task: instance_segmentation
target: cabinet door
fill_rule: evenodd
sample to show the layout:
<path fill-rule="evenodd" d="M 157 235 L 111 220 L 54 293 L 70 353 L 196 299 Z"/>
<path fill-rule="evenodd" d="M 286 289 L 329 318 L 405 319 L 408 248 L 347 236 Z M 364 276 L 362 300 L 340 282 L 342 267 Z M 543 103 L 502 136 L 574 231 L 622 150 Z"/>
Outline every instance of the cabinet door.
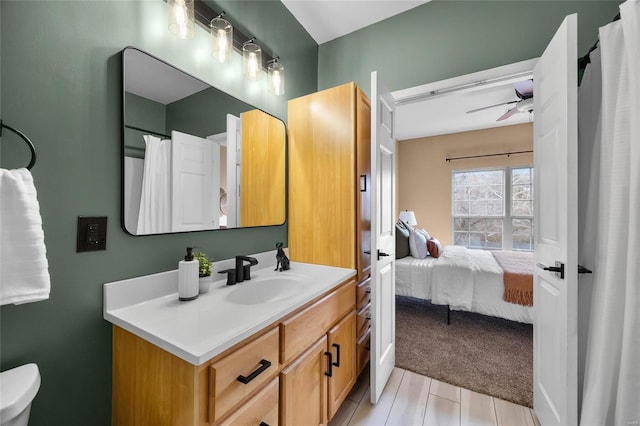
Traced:
<path fill-rule="evenodd" d="M 327 411 L 326 407 L 327 393 L 327 377 L 324 373 L 328 371 L 326 351 L 327 345 L 327 337 L 323 336 L 304 353 L 283 370 L 280 377 L 281 385 L 281 424 L 285 426 L 302 425 L 318 425 L 327 423 Z"/>
<path fill-rule="evenodd" d="M 328 413 L 329 419 L 331 419 L 346 397 L 355 383 L 357 377 L 356 370 L 355 343 L 356 345 L 356 315 L 353 310 L 333 328 L 328 332 L 328 350 L 332 353 L 332 357 L 333 364 L 331 369 L 332 375 L 328 381 Z"/>
<path fill-rule="evenodd" d="M 355 146 L 355 83 L 350 83 L 288 101 L 288 185 L 289 189 L 288 206 L 288 239 L 291 260 L 356 269 L 356 193 Z"/>

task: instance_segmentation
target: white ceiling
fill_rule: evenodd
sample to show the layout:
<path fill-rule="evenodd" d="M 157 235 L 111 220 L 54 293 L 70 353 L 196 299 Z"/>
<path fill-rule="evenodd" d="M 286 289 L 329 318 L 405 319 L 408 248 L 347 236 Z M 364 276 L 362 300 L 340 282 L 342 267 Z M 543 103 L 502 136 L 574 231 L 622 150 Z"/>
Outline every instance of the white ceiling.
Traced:
<path fill-rule="evenodd" d="M 480 72 L 442 82 L 427 84 L 420 88 L 410 88 L 394 92 L 395 100 L 403 100 L 397 105 L 396 122 L 396 139 L 401 140 L 525 123 L 533 120 L 533 115 L 527 112 L 515 114 L 506 120 L 495 121 L 513 105 L 504 105 L 468 114 L 467 111 L 486 106 L 518 100 L 512 85 L 513 79 L 506 79 L 500 83 L 482 85 L 468 89 L 435 96 L 428 94 L 431 90 L 449 87 L 461 83 L 483 81 L 488 77 L 506 75 L 513 70 L 507 66 L 507 70 Z M 425 3 L 430 0 L 280 0 L 315 40 L 319 45 L 398 14 Z M 423 92 L 416 99 L 409 102 L 405 98 L 415 96 L 415 92 Z M 532 78 L 529 74 L 519 79 Z M 531 64 L 525 64 L 525 69 Z M 522 67 L 516 67 L 519 72 Z"/>
<path fill-rule="evenodd" d="M 533 114 L 526 112 L 515 114 L 502 121 L 496 121 L 498 117 L 502 116 L 508 109 L 513 108 L 515 104 L 498 106 L 481 111 L 470 113 L 466 112 L 474 109 L 510 101 L 519 100 L 511 83 L 506 83 L 495 87 L 483 88 L 467 92 L 455 92 L 421 101 L 398 105 L 396 115 L 396 130 L 395 135 L 398 140 L 403 140 L 445 134 L 519 124 L 528 122 L 532 120 Z"/>
<path fill-rule="evenodd" d="M 285 6 L 303 26 L 319 45 L 408 10 L 425 3 L 431 0 L 302 0 L 281 0 Z"/>

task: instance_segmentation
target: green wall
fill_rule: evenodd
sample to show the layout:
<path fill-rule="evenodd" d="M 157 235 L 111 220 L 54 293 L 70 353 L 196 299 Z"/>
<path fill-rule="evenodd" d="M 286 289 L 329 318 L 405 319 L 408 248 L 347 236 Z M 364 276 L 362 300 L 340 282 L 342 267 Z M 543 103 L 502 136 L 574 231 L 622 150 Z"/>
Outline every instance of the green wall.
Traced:
<path fill-rule="evenodd" d="M 121 50 L 127 46 L 136 46 L 231 94 L 280 118 L 286 118 L 286 100 L 317 90 L 317 46 L 279 1 L 230 1 L 218 3 L 232 22 L 243 23 L 243 30 L 256 35 L 266 48 L 280 56 L 287 70 L 287 95 L 279 98 L 266 93 L 266 78 L 259 83 L 245 83 L 240 75 L 241 63 L 238 54 L 230 67 L 216 65 L 208 53 L 209 35 L 199 26 L 194 40 L 178 40 L 166 30 L 166 4 L 161 0 L 139 1 L 0 1 L 1 119 L 26 133 L 34 141 L 39 159 L 32 171 L 38 192 L 50 268 L 52 290 L 49 301 L 0 308 L 1 370 L 29 362 L 38 363 L 43 381 L 32 408 L 31 425 L 110 425 L 111 383 L 111 326 L 102 317 L 102 285 L 107 282 L 175 269 L 187 245 L 196 245 L 216 259 L 273 249 L 276 241 L 287 241 L 286 226 L 157 236 L 133 237 L 121 230 Z M 80 215 L 105 215 L 109 219 L 107 251 L 75 253 L 76 219 Z M 1 168 L 24 167 L 30 155 L 20 140 L 7 132 L 2 136 Z"/>
<path fill-rule="evenodd" d="M 391 18 L 343 37 L 320 45 L 319 56 L 318 89 L 320 90 L 353 80 L 369 94 L 371 71 L 377 71 L 390 90 L 399 90 L 537 57 L 539 57 L 566 15 L 578 12 L 578 55 L 584 55 L 597 39 L 597 28 L 611 21 L 618 12 L 618 1 L 452 1 L 435 0 Z"/>

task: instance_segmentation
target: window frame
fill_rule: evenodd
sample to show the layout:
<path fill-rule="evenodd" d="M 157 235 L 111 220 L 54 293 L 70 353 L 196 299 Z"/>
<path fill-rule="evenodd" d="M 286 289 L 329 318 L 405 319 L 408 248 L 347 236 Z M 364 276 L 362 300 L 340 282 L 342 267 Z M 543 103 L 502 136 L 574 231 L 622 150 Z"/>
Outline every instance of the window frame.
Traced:
<path fill-rule="evenodd" d="M 482 247 L 483 250 L 503 250 L 526 251 L 533 251 L 533 247 L 531 250 L 513 248 L 513 219 L 530 219 L 532 222 L 532 228 L 535 224 L 535 216 L 512 215 L 512 171 L 515 169 L 534 169 L 533 164 L 524 164 L 515 166 L 502 166 L 482 167 L 466 169 L 457 169 L 451 171 L 451 191 L 450 189 L 451 203 L 450 209 L 451 215 L 451 219 L 450 228 L 452 244 L 455 244 L 455 219 L 501 219 L 503 224 L 502 229 L 502 248 L 495 248 Z M 488 172 L 487 171 L 503 171 L 503 196 L 504 216 L 459 216 L 455 214 L 455 177 L 456 173 Z M 465 247 L 470 248 L 467 244 Z"/>

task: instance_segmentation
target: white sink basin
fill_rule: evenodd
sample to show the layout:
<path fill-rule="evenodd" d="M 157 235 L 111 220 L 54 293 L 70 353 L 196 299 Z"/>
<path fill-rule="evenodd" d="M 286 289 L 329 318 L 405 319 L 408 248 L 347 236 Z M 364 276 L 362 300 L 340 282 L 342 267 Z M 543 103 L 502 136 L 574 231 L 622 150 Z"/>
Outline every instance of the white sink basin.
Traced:
<path fill-rule="evenodd" d="M 305 281 L 306 276 L 299 274 L 284 272 L 273 273 L 269 272 L 258 275 L 250 280 L 237 284 L 238 287 L 229 293 L 226 298 L 226 301 L 237 304 L 248 305 L 272 303 L 286 299 L 300 292 Z"/>

